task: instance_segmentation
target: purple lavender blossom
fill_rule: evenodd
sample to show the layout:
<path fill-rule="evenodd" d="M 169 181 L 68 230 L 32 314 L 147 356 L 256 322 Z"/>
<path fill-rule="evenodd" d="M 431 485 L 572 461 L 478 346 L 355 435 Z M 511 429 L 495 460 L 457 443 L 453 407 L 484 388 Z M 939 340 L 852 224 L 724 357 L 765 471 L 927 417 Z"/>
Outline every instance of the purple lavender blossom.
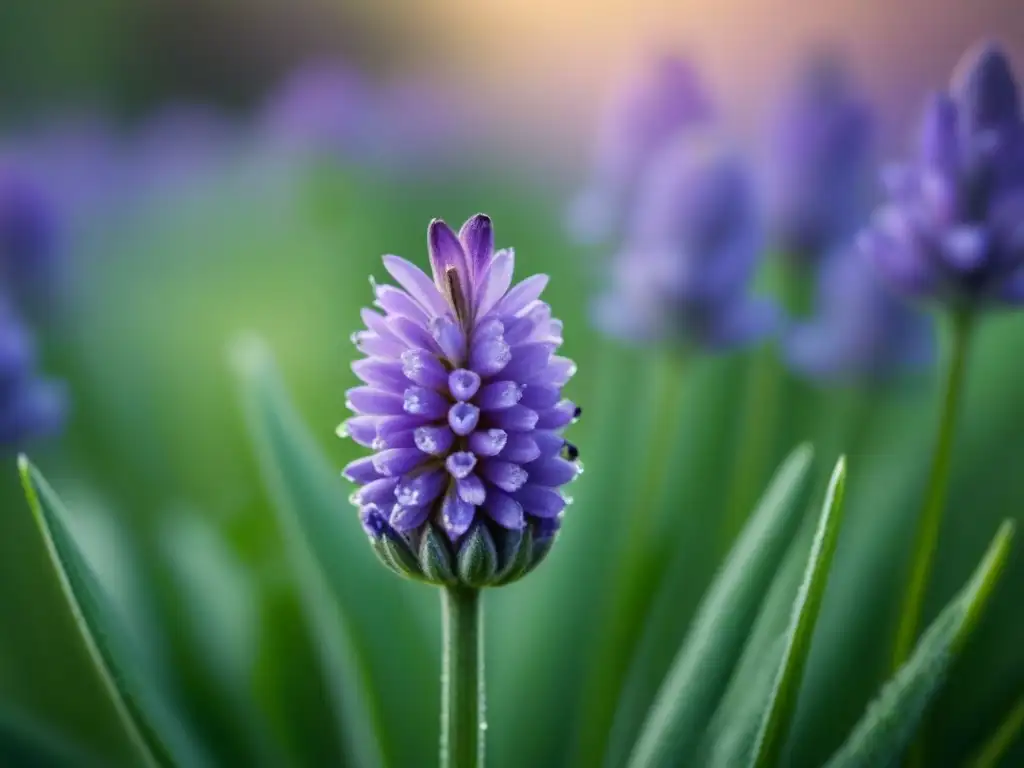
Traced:
<path fill-rule="evenodd" d="M 969 53 L 962 62 L 951 92 L 935 95 L 925 114 L 917 161 L 890 169 L 885 177 L 891 198 L 859 240 L 862 249 L 888 283 L 908 299 L 936 301 L 958 312 L 968 312 L 991 305 L 1024 303 L 1024 123 L 1021 117 L 1019 90 L 1006 55 L 993 44 Z"/>
<path fill-rule="evenodd" d="M 324 60 L 311 63 L 297 70 L 268 98 L 261 121 L 262 136 L 270 145 L 287 156 L 317 154 L 343 158 L 349 162 L 370 165 L 376 170 L 453 163 L 465 156 L 467 145 L 472 141 L 474 120 L 452 95 L 433 84 L 413 79 L 391 83 L 377 84 L 342 62 Z"/>
<path fill-rule="evenodd" d="M 599 298 L 595 310 L 597 323 L 608 333 L 631 340 L 648 342 L 674 340 L 709 349 L 722 349 L 750 343 L 773 329 L 776 312 L 772 304 L 750 297 L 749 286 L 755 272 L 761 247 L 750 180 L 739 158 L 708 136 L 685 136 L 659 154 L 641 184 L 636 211 L 630 225 L 626 245 L 613 262 L 610 292 Z"/>
<path fill-rule="evenodd" d="M 0 160 L 0 286 L 22 299 L 37 297 L 48 285 L 56 263 L 58 250 L 58 216 L 55 204 L 44 187 L 32 174 L 11 159 Z"/>
<path fill-rule="evenodd" d="M 836 56 L 821 56 L 810 62 L 793 89 L 783 101 L 770 137 L 767 195 L 769 228 L 778 251 L 802 264 L 814 263 L 855 233 L 866 215 L 872 123 L 868 104 L 857 95 L 850 77 Z"/>
<path fill-rule="evenodd" d="M 585 243 L 603 242 L 619 234 L 641 180 L 655 157 L 679 135 L 708 121 L 712 113 L 711 103 L 693 67 L 685 60 L 672 56 L 664 56 L 655 60 L 625 83 L 609 104 L 599 130 L 592 179 L 570 207 L 568 225 L 574 237 Z"/>
<path fill-rule="evenodd" d="M 550 547 L 567 501 L 559 489 L 578 475 L 575 449 L 562 438 L 562 430 L 577 418 L 580 410 L 560 392 L 576 369 L 572 361 L 554 354 L 562 342 L 562 325 L 539 297 L 549 279 L 538 274 L 512 286 L 514 258 L 512 250 L 495 251 L 490 218 L 479 214 L 468 220 L 457 235 L 442 221 L 434 220 L 427 231 L 432 277 L 398 256 L 384 256 L 384 266 L 402 288 L 375 284 L 376 304 L 383 312 L 367 309 L 361 314 L 368 329 L 353 335 L 357 348 L 367 356 L 352 365 L 364 385 L 348 391 L 348 405 L 356 415 L 343 424 L 342 432 L 375 452 L 346 466 L 343 475 L 360 487 L 353 496 L 366 531 L 383 561 L 398 571 L 427 581 L 482 586 L 509 582 L 531 570 Z"/>
<path fill-rule="evenodd" d="M 33 340 L 7 301 L 0 295 L 0 451 L 13 451 L 21 449 L 26 441 L 53 433 L 62 426 L 66 409 L 65 394 L 62 385 L 39 378 L 36 372 L 35 348 Z"/>
<path fill-rule="evenodd" d="M 884 285 L 873 269 L 854 253 L 844 250 L 825 258 L 819 266 L 815 315 L 808 321 L 797 324 L 786 333 L 784 340 L 785 354 L 790 365 L 807 376 L 820 380 L 851 379 L 862 383 L 883 381 L 901 373 L 922 369 L 934 362 L 936 349 L 935 324 L 928 314 L 903 302 Z"/>

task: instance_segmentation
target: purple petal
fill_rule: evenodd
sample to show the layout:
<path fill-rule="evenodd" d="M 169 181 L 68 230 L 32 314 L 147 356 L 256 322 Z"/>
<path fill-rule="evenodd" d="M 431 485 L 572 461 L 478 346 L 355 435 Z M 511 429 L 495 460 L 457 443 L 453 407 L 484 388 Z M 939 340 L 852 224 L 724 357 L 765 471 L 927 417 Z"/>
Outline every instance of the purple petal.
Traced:
<path fill-rule="evenodd" d="M 422 416 L 432 420 L 443 418 L 448 409 L 449 404 L 447 399 L 434 390 L 417 386 L 406 389 L 403 396 L 403 407 L 405 412 L 412 415 Z"/>
<path fill-rule="evenodd" d="M 352 340 L 358 350 L 364 354 L 387 358 L 397 359 L 405 349 L 404 345 L 399 340 L 392 338 L 384 338 L 370 331 L 363 331 L 352 334 Z"/>
<path fill-rule="evenodd" d="M 420 349 L 411 349 L 403 352 L 401 356 L 402 371 L 406 378 L 418 385 L 439 391 L 444 391 L 447 384 L 447 373 L 445 368 L 433 353 Z"/>
<path fill-rule="evenodd" d="M 466 477 L 472 472 L 476 465 L 477 459 L 473 453 L 464 451 L 451 454 L 446 460 L 445 465 L 450 475 L 458 480 Z"/>
<path fill-rule="evenodd" d="M 421 416 L 417 416 L 404 414 L 399 416 L 391 416 L 378 419 L 377 426 L 377 437 L 386 442 L 393 438 L 395 435 L 413 430 L 425 424 L 427 420 Z"/>
<path fill-rule="evenodd" d="M 463 369 L 456 369 L 448 376 L 448 388 L 451 395 L 458 401 L 468 401 L 476 394 L 480 387 L 481 383 L 480 375 L 474 371 Z"/>
<path fill-rule="evenodd" d="M 553 487 L 560 486 L 570 482 L 576 478 L 579 470 L 576 464 L 558 457 L 552 457 L 547 459 L 530 464 L 527 468 L 531 484 Z"/>
<path fill-rule="evenodd" d="M 343 437 L 351 437 L 356 443 L 365 447 L 371 447 L 377 436 L 377 421 L 376 417 L 370 416 L 359 416 L 348 419 L 339 427 L 338 434 Z"/>
<path fill-rule="evenodd" d="M 989 243 L 987 234 L 981 226 L 960 226 L 955 228 L 946 235 L 943 242 L 943 253 L 948 263 L 956 270 L 968 272 L 978 269 L 984 262 L 989 252 Z"/>
<path fill-rule="evenodd" d="M 390 516 L 390 525 L 397 530 L 404 532 L 413 530 L 423 525 L 430 513 L 430 507 L 426 506 L 418 507 L 403 507 L 395 503 Z"/>
<path fill-rule="evenodd" d="M 523 464 L 536 460 L 541 456 L 541 450 L 532 434 L 522 433 L 517 433 L 509 435 L 504 449 L 499 456 L 508 461 Z"/>
<path fill-rule="evenodd" d="M 516 463 L 494 459 L 485 459 L 481 464 L 481 474 L 488 481 L 506 492 L 513 492 L 521 488 L 527 481 L 529 473 Z"/>
<path fill-rule="evenodd" d="M 547 368 L 552 354 L 555 350 L 555 345 L 546 343 L 536 343 L 532 344 L 521 344 L 516 347 L 512 347 L 512 357 L 502 374 L 517 381 L 526 381 Z"/>
<path fill-rule="evenodd" d="M 425 326 L 429 323 L 429 317 L 422 307 L 404 291 L 393 286 L 386 285 L 375 286 L 378 305 L 388 313 L 406 317 L 411 320 Z"/>
<path fill-rule="evenodd" d="M 356 376 L 369 385 L 383 390 L 404 389 L 409 383 L 403 372 L 403 368 L 401 362 L 390 360 L 383 360 L 376 358 L 368 358 L 358 360 L 352 363 L 351 367 Z"/>
<path fill-rule="evenodd" d="M 487 515 L 499 525 L 510 530 L 521 530 L 525 524 L 524 511 L 521 505 L 511 497 L 499 490 L 493 489 L 488 492 L 483 508 Z"/>
<path fill-rule="evenodd" d="M 471 349 L 469 362 L 471 367 L 485 377 L 493 376 L 501 372 L 507 365 L 511 359 L 512 355 L 511 349 L 504 339 L 499 337 L 485 340 L 479 344 L 474 344 Z"/>
<path fill-rule="evenodd" d="M 531 433 L 531 438 L 535 441 L 540 450 L 540 458 L 549 457 L 559 454 L 565 445 L 566 441 L 562 436 L 553 431 L 537 430 Z"/>
<path fill-rule="evenodd" d="M 358 490 L 354 495 L 357 503 L 363 506 L 371 504 L 384 504 L 389 505 L 394 503 L 395 489 L 399 482 L 399 477 L 387 477 L 369 482 Z"/>
<path fill-rule="evenodd" d="M 571 423 L 577 414 L 577 406 L 572 401 L 566 400 L 562 400 L 555 406 L 540 413 L 536 425 L 536 429 L 559 429 L 566 426 Z"/>
<path fill-rule="evenodd" d="M 403 316 L 393 315 L 388 318 L 388 324 L 396 336 L 410 347 L 441 353 L 441 348 L 438 342 L 426 328 Z"/>
<path fill-rule="evenodd" d="M 397 336 L 393 332 L 389 326 L 386 318 L 382 315 L 367 308 L 361 310 L 361 318 L 369 330 L 386 340 L 397 340 Z"/>
<path fill-rule="evenodd" d="M 409 429 L 402 431 L 390 431 L 384 438 L 379 434 L 371 447 L 377 450 L 400 448 L 411 448 L 415 447 L 415 429 Z"/>
<path fill-rule="evenodd" d="M 432 317 L 446 315 L 450 310 L 445 300 L 434 284 L 424 272 L 408 261 L 400 257 L 392 255 L 385 255 L 383 259 L 384 266 L 391 275 L 426 312 Z"/>
<path fill-rule="evenodd" d="M 486 271 L 477 284 L 476 307 L 476 316 L 481 318 L 486 316 L 506 293 L 510 286 L 514 270 L 514 252 L 510 249 L 503 249 L 495 254 Z"/>
<path fill-rule="evenodd" d="M 464 403 L 457 403 L 452 406 L 448 412 L 448 422 L 455 434 L 461 436 L 466 436 L 473 432 L 477 425 L 480 413 L 478 408 L 472 404 Z"/>
<path fill-rule="evenodd" d="M 505 447 L 509 436 L 503 430 L 497 429 L 487 429 L 489 430 L 475 431 L 469 437 L 469 447 L 472 452 L 479 456 L 485 457 L 498 455 Z"/>
<path fill-rule="evenodd" d="M 441 495 L 447 484 L 446 473 L 439 469 L 409 478 L 403 478 L 394 489 L 394 497 L 399 505 L 406 507 L 427 506 Z"/>
<path fill-rule="evenodd" d="M 494 246 L 494 240 L 492 223 L 490 218 L 483 214 L 477 214 L 466 221 L 460 230 L 459 237 L 464 247 L 471 270 L 471 274 L 475 278 L 484 274 L 493 254 Z"/>
<path fill-rule="evenodd" d="M 372 457 L 364 457 L 350 462 L 342 471 L 342 476 L 352 482 L 358 485 L 364 485 L 380 478 L 382 473 L 377 470 Z"/>
<path fill-rule="evenodd" d="M 386 449 L 378 452 L 371 457 L 373 466 L 380 475 L 389 476 L 395 476 L 404 475 L 422 464 L 428 457 L 417 448 L 402 448 L 398 449 Z"/>
<path fill-rule="evenodd" d="M 450 317 L 442 317 L 432 320 L 430 331 L 432 336 L 447 359 L 452 365 L 457 367 L 463 364 L 466 353 L 466 339 L 465 334 L 460 324 Z"/>
<path fill-rule="evenodd" d="M 551 488 L 532 484 L 528 484 L 514 494 L 527 513 L 533 516 L 547 519 L 555 517 L 563 510 L 566 504 L 561 494 Z"/>
<path fill-rule="evenodd" d="M 393 393 L 365 386 L 361 386 L 347 390 L 347 406 L 355 412 L 366 415 L 397 415 L 403 413 L 403 402 L 402 397 Z"/>
<path fill-rule="evenodd" d="M 528 384 L 542 384 L 550 386 L 563 387 L 577 371 L 577 365 L 570 359 L 556 355 L 552 357 L 546 368 L 539 371 L 524 380 Z"/>
<path fill-rule="evenodd" d="M 537 274 L 527 278 L 516 285 L 495 305 L 493 310 L 496 315 L 503 316 L 511 316 L 516 315 L 531 303 L 539 298 L 549 281 L 549 276 L 542 274 Z"/>
<path fill-rule="evenodd" d="M 475 506 L 465 501 L 452 489 L 446 495 L 442 505 L 441 513 L 443 526 L 450 539 L 455 540 L 464 534 L 472 524 L 475 514 Z"/>
<path fill-rule="evenodd" d="M 369 505 L 360 510 L 360 519 L 364 530 L 368 536 L 372 539 L 378 540 L 384 536 L 385 532 L 389 527 L 387 520 L 378 507 L 374 505 Z"/>
<path fill-rule="evenodd" d="M 483 410 L 490 411 L 508 408 L 518 403 L 523 395 L 523 388 L 514 381 L 498 381 L 486 385 L 480 392 L 475 402 Z"/>
<path fill-rule="evenodd" d="M 435 284 L 443 296 L 446 290 L 446 273 L 449 268 L 454 269 L 458 275 L 462 286 L 470 286 L 470 273 L 462 244 L 449 226 L 443 221 L 439 219 L 433 219 L 430 224 L 428 230 L 428 251 Z"/>
<path fill-rule="evenodd" d="M 538 411 L 544 410 L 552 407 L 558 403 L 561 393 L 558 387 L 535 384 L 525 386 L 520 402 L 525 406 Z"/>
<path fill-rule="evenodd" d="M 539 417 L 538 413 L 524 406 L 518 404 L 510 408 L 489 413 L 489 418 L 493 426 L 509 432 L 528 432 L 534 429 L 537 425 Z"/>
<path fill-rule="evenodd" d="M 464 478 L 458 479 L 456 483 L 459 497 L 467 503 L 479 506 L 483 504 L 487 495 L 485 487 L 481 479 L 476 474 L 471 474 Z"/>
<path fill-rule="evenodd" d="M 414 436 L 416 446 L 425 453 L 437 456 L 445 456 L 454 444 L 455 436 L 451 429 L 447 426 L 423 426 L 416 429 Z"/>

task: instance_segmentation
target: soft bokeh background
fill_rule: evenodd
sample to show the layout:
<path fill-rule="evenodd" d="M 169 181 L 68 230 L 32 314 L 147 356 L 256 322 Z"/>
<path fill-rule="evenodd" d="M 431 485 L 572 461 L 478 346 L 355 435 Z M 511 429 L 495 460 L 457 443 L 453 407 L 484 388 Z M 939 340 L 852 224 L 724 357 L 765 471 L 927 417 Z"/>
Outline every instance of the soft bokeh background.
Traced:
<path fill-rule="evenodd" d="M 697 62 L 725 111 L 730 132 L 753 141 L 765 113 L 803 56 L 821 45 L 838 46 L 877 107 L 885 155 L 904 147 L 926 92 L 945 83 L 963 48 L 992 35 L 1024 57 L 1024 17 L 1014 1 L 808 2 L 755 0 L 668 2 L 377 2 L 177 0 L 8 0 L 0 4 L 0 155 L 35 178 L 53 204 L 54 261 L 42 292 L 23 301 L 42 348 L 42 369 L 67 382 L 71 416 L 63 434 L 27 447 L 67 499 L 96 566 L 188 722 L 217 747 L 222 764 L 324 764 L 341 759 L 315 639 L 306 625 L 244 428 L 226 352 L 238 334 L 254 331 L 265 337 L 312 432 L 338 468 L 357 453 L 331 433 L 344 416 L 354 331 L 382 252 L 425 260 L 425 224 L 436 215 L 455 223 L 482 209 L 494 217 L 499 245 L 515 245 L 521 270 L 551 273 L 550 303 L 566 323 L 566 352 L 581 365 L 570 391 L 586 412 L 574 434 L 587 466 L 561 542 L 542 572 L 490 600 L 494 765 L 579 765 L 595 722 L 609 724 L 614 712 L 588 713 L 585 681 L 606 591 L 616 576 L 611 541 L 630 508 L 603 509 L 595 475 L 604 472 L 601 488 L 628 483 L 630 444 L 643 444 L 644 400 L 616 401 L 601 386 L 628 370 L 640 385 L 655 356 L 601 341 L 588 320 L 598 253 L 572 245 L 562 229 L 566 201 L 585 173 L 595 116 L 610 85 L 637 61 L 661 51 L 683 51 Z M 844 735 L 875 687 L 892 618 L 893 592 L 923 476 L 932 425 L 935 375 L 874 395 L 851 464 L 850 513 L 806 685 L 808 701 L 829 701 L 832 709 L 804 706 L 799 723 L 803 764 L 813 765 Z M 66 733 L 94 754 L 126 761 L 129 747 L 110 724 L 19 491 L 12 454 L 0 477 L 0 711 L 19 712 L 49 734 Z M 716 526 L 730 492 L 731 457 L 742 432 L 741 380 L 750 360 L 729 357 L 692 361 L 674 457 L 678 467 L 656 519 L 674 556 L 653 602 L 654 629 L 633 629 L 648 664 L 628 674 L 633 696 L 648 700 L 721 553 Z M 1003 516 L 1022 516 L 1020 361 L 1024 348 L 1023 320 L 1001 316 L 986 324 L 977 347 L 929 616 L 964 581 Z M 991 613 L 936 712 L 932 729 L 955 765 L 1024 689 L 1024 620 L 1019 610 L 1024 561 L 1016 555 Z M 851 393 L 791 383 L 791 400 L 757 470 L 759 486 L 789 447 L 801 439 L 831 440 Z M 392 761 L 421 766 L 433 759 L 436 671 L 428 667 L 409 689 L 424 701 Z M 351 75 L 300 81 L 290 109 L 278 95 L 294 73 L 328 62 Z M 826 445 L 823 466 L 839 447 Z"/>

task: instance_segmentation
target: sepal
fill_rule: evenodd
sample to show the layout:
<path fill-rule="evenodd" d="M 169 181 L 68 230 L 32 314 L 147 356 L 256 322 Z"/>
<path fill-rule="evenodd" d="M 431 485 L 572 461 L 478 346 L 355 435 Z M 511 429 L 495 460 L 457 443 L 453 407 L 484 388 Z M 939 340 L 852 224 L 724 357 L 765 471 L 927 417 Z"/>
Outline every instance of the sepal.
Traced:
<path fill-rule="evenodd" d="M 499 565 L 498 552 L 493 538 L 485 524 L 478 522 L 472 527 L 459 549 L 457 560 L 458 574 L 461 583 L 470 587 L 479 588 L 493 584 Z"/>

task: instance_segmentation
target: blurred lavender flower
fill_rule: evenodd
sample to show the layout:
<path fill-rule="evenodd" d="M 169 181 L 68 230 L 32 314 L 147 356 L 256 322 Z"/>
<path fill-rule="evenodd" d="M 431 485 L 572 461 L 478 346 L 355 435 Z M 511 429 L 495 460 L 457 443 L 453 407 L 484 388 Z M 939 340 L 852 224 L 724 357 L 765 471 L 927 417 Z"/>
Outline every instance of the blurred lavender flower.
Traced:
<path fill-rule="evenodd" d="M 1024 136 L 1018 87 L 1005 54 L 992 44 L 969 53 L 962 63 L 951 94 L 937 94 L 926 111 L 917 162 L 891 169 L 885 176 L 892 200 L 876 216 L 871 228 L 860 238 L 861 248 L 895 290 L 912 299 L 933 299 L 957 311 L 970 311 L 990 304 L 1024 304 Z"/>
<path fill-rule="evenodd" d="M 13 159 L 0 159 L 0 287 L 22 299 L 37 297 L 52 277 L 58 252 L 58 214 L 54 202 L 37 178 Z"/>
<path fill-rule="evenodd" d="M 653 162 L 642 183 L 626 244 L 613 263 L 610 292 L 599 298 L 595 309 L 598 325 L 613 335 L 640 341 L 678 340 L 711 349 L 732 347 L 754 341 L 772 330 L 777 316 L 773 305 L 750 296 L 749 287 L 762 248 L 751 186 L 746 170 L 737 156 L 706 136 L 684 136 L 668 147 Z"/>
<path fill-rule="evenodd" d="M 286 155 L 329 154 L 381 170 L 451 163 L 463 156 L 473 133 L 472 119 L 448 93 L 429 83 L 411 80 L 379 85 L 372 83 L 356 70 L 340 62 L 318 61 L 298 70 L 268 97 L 260 123 L 264 140 Z"/>
<path fill-rule="evenodd" d="M 625 83 L 609 104 L 599 129 L 592 177 L 584 190 L 572 204 L 569 211 L 568 226 L 573 236 L 582 242 L 591 243 L 603 242 L 618 235 L 633 204 L 638 185 L 655 157 L 680 134 L 707 121 L 712 115 L 711 102 L 690 62 L 671 56 L 664 56 L 655 60 Z"/>
<path fill-rule="evenodd" d="M 790 365 L 807 376 L 821 380 L 850 379 L 861 382 L 885 380 L 897 374 L 925 367 L 934 362 L 936 347 L 934 320 L 925 313 L 902 302 L 883 285 L 874 270 L 854 253 L 845 250 L 825 258 L 819 266 L 815 316 L 807 322 L 799 323 L 788 331 L 784 340 L 785 354 Z"/>
<path fill-rule="evenodd" d="M 466 222 L 457 236 L 444 222 L 435 220 L 429 227 L 428 240 L 433 279 L 398 256 L 384 256 L 385 267 L 402 288 L 375 285 L 377 304 L 384 312 L 362 311 L 368 330 L 354 334 L 355 345 L 368 357 L 353 364 L 353 370 L 366 384 L 348 391 L 348 405 L 357 414 L 343 425 L 342 432 L 376 453 L 348 464 L 343 475 L 360 487 L 353 496 L 371 541 L 384 562 L 402 573 L 437 583 L 460 583 L 475 587 L 509 582 L 535 567 L 553 542 L 566 501 L 558 488 L 577 477 L 576 452 L 560 434 L 579 414 L 579 408 L 561 397 L 561 389 L 576 370 L 571 360 L 553 355 L 562 342 L 562 325 L 539 298 L 548 278 L 537 274 L 511 288 L 514 259 L 512 250 L 494 251 L 491 221 L 479 214 Z"/>
<path fill-rule="evenodd" d="M 803 73 L 794 90 L 784 99 L 771 134 L 769 152 L 767 197 L 769 228 L 776 247 L 785 256 L 803 264 L 814 263 L 854 233 L 867 214 L 867 188 L 872 127 L 868 104 L 857 96 L 849 76 L 837 58 L 826 56 L 814 59 Z"/>
<path fill-rule="evenodd" d="M 6 299 L 0 295 L 0 450 L 19 450 L 27 440 L 56 432 L 63 423 L 66 405 L 63 387 L 56 383 L 38 378 L 36 371 L 35 348 L 33 340 Z"/>

